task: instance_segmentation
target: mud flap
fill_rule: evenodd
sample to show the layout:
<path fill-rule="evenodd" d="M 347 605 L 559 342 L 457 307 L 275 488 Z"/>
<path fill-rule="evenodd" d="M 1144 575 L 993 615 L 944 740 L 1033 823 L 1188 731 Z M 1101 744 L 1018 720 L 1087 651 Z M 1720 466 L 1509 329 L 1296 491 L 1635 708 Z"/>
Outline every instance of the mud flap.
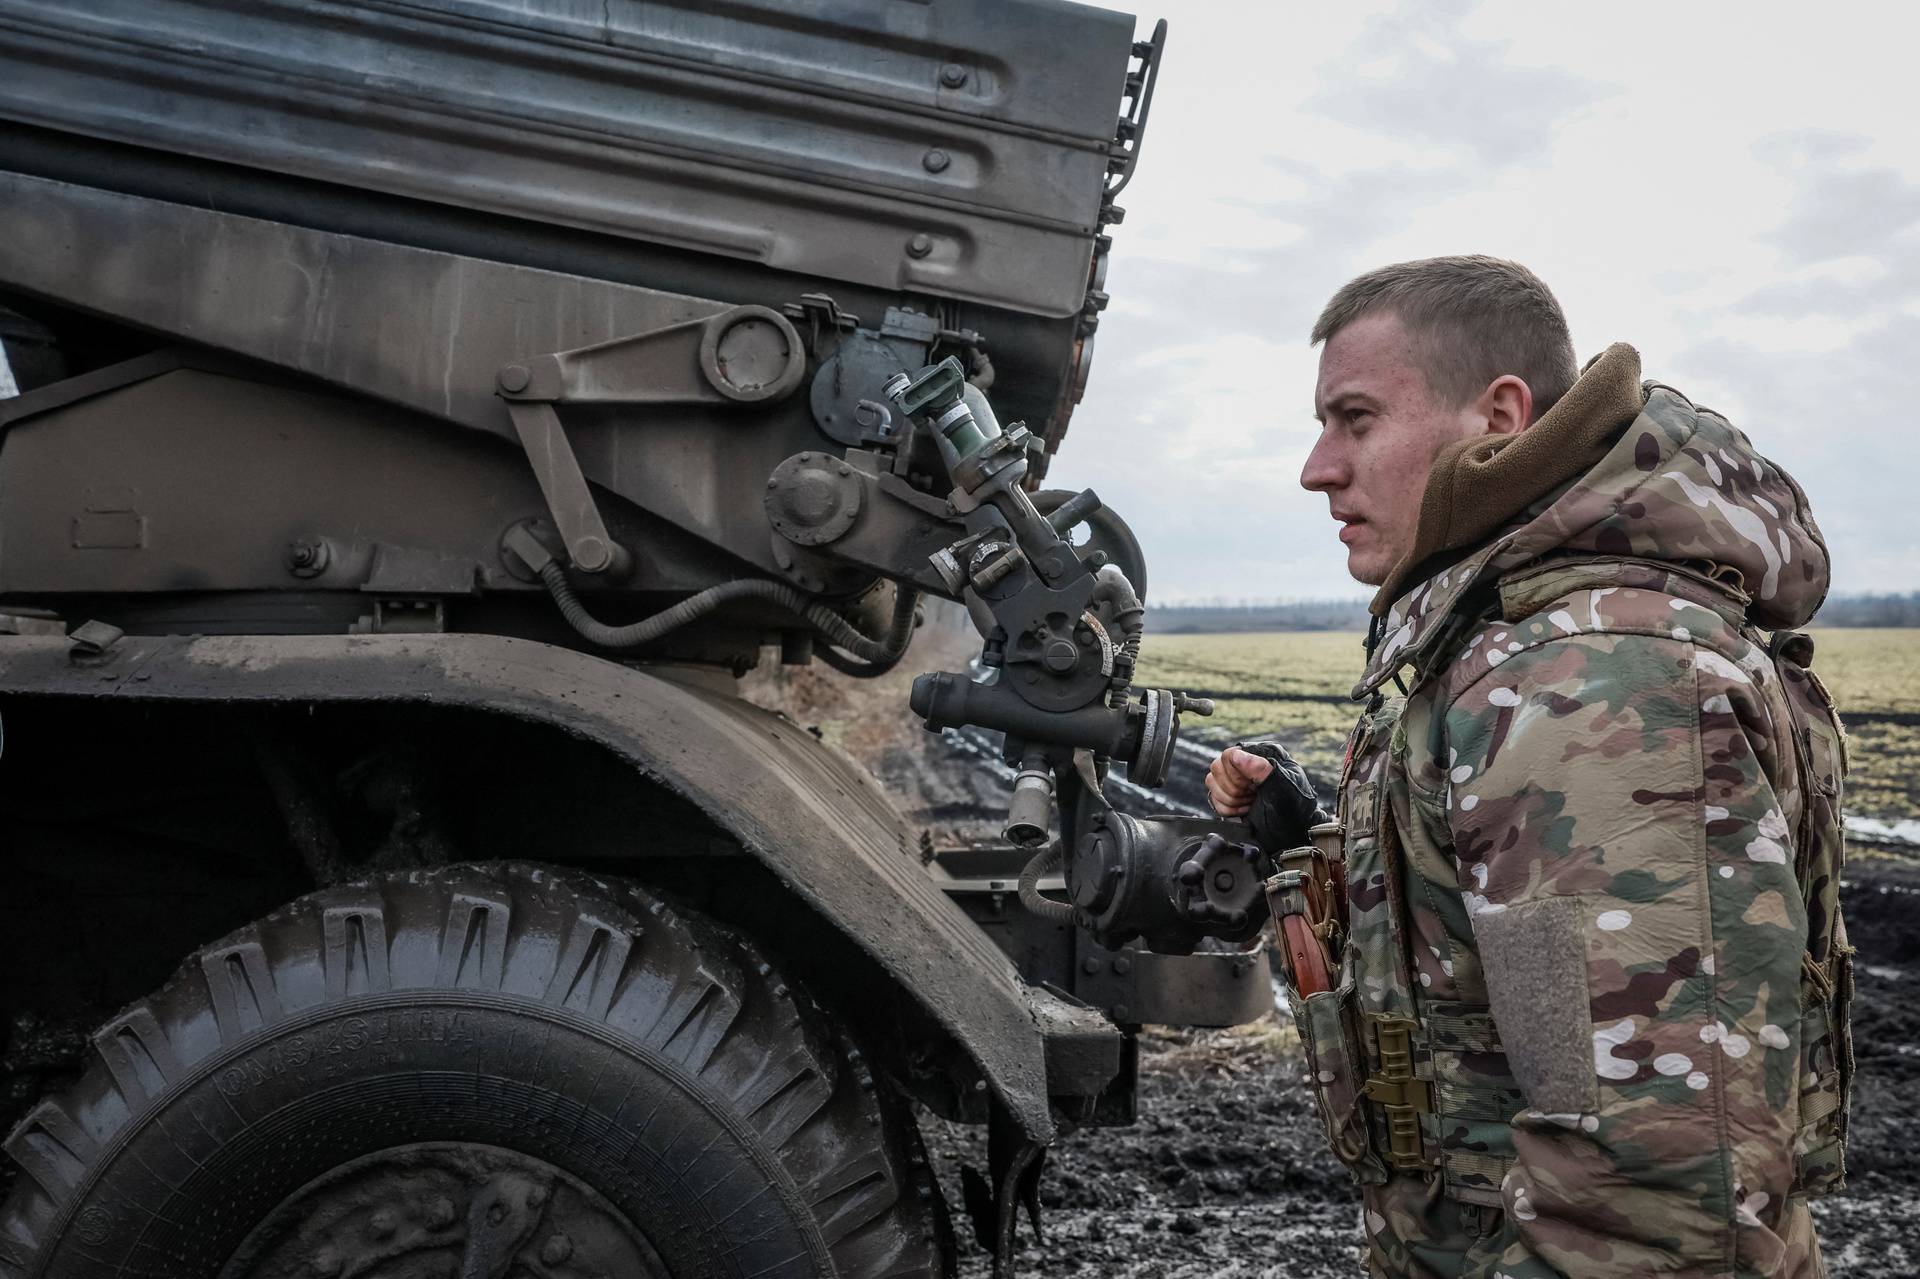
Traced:
<path fill-rule="evenodd" d="M 985 1176 L 969 1165 L 961 1170 L 963 1201 L 973 1228 L 976 1243 L 993 1257 L 992 1279 L 1011 1279 L 1013 1246 L 1019 1206 L 1025 1205 L 1037 1247 L 1044 1244 L 1039 1218 L 1038 1186 L 1047 1148 L 1033 1142 L 997 1099 L 992 1106 L 989 1124 L 989 1172 Z"/>

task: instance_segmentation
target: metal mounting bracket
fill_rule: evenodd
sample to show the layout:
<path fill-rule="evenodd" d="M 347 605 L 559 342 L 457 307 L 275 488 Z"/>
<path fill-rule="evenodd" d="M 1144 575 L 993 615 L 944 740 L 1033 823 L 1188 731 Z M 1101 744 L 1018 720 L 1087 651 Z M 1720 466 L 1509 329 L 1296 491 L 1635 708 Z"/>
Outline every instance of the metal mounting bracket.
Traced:
<path fill-rule="evenodd" d="M 798 387 L 805 373 L 806 355 L 797 330 L 787 318 L 765 306 L 746 305 L 587 347 L 546 354 L 499 369 L 495 389 L 507 405 L 511 420 L 562 538 L 572 567 L 584 573 L 619 575 L 631 563 L 629 554 L 612 538 L 556 411 L 557 404 L 760 404 L 786 397 Z"/>
<path fill-rule="evenodd" d="M 611 536 L 552 403 L 507 402 L 511 419 L 566 547 L 568 557 L 575 569 L 592 574 L 618 572 L 628 560 L 627 553 Z"/>

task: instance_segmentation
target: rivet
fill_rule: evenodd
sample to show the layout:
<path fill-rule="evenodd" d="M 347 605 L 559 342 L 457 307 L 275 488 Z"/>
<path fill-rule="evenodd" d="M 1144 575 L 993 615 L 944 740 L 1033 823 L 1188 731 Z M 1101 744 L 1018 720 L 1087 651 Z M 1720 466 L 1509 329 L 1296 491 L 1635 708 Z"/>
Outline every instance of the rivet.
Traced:
<path fill-rule="evenodd" d="M 506 366 L 500 370 L 498 377 L 500 387 L 510 393 L 516 393 L 525 389 L 530 381 L 530 372 L 526 367 L 515 364 Z"/>
<path fill-rule="evenodd" d="M 923 167 L 930 173 L 941 173 L 950 166 L 950 157 L 947 152 L 940 148 L 931 148 L 923 155 Z"/>
<path fill-rule="evenodd" d="M 1083 971 L 1089 975 L 1098 974 L 1101 970 L 1101 962 L 1097 957 L 1089 956 L 1082 962 Z"/>
<path fill-rule="evenodd" d="M 915 258 L 924 258 L 932 252 L 933 242 L 930 236 L 925 233 L 917 233 L 911 238 L 906 247 L 907 254 Z"/>
<path fill-rule="evenodd" d="M 338 1275 L 342 1268 L 342 1259 L 332 1248 L 324 1247 L 313 1254 L 310 1260 L 310 1268 L 316 1275 L 325 1276 Z"/>
<path fill-rule="evenodd" d="M 958 63 L 950 62 L 943 65 L 940 71 L 940 81 L 947 88 L 958 88 L 964 85 L 968 78 L 968 71 L 966 67 Z"/>
<path fill-rule="evenodd" d="M 452 1224 L 457 1216 L 452 1200 L 441 1196 L 432 1203 L 427 1214 L 430 1226 L 434 1228 L 443 1228 Z"/>
<path fill-rule="evenodd" d="M 370 1220 L 370 1229 L 377 1238 L 383 1238 L 390 1237 L 397 1229 L 397 1219 L 392 1209 L 382 1208 L 374 1213 Z"/>
<path fill-rule="evenodd" d="M 540 1255 L 543 1262 L 550 1265 L 562 1263 L 571 1258 L 573 1246 L 569 1237 L 563 1234 L 554 1234 L 543 1244 Z"/>

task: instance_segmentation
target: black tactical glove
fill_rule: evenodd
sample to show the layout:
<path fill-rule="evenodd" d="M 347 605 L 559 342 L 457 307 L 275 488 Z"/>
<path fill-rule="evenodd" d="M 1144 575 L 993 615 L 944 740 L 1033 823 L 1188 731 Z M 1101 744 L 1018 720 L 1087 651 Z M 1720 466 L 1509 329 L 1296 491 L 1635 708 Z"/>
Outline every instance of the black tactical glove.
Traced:
<path fill-rule="evenodd" d="M 1270 854 L 1305 844 L 1309 827 L 1330 820 L 1319 806 L 1317 794 L 1305 770 L 1283 747 L 1273 743 L 1235 743 L 1240 749 L 1271 761 L 1276 766 L 1259 785 L 1245 818 L 1262 850 Z"/>

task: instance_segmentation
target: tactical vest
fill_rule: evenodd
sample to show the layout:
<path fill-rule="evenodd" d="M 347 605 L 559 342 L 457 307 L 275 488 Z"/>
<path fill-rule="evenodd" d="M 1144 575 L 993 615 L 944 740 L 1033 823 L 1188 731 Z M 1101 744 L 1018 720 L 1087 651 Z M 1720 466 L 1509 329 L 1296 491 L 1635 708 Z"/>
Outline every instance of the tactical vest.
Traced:
<path fill-rule="evenodd" d="M 1309 995 L 1285 991 L 1305 1052 L 1308 1085 L 1334 1155 L 1364 1184 L 1379 1184 L 1396 1175 L 1439 1176 L 1447 1196 L 1465 1204 L 1500 1206 L 1500 1185 L 1515 1156 L 1511 1120 L 1529 1104 L 1507 1064 L 1489 1008 L 1424 997 L 1409 957 L 1408 885 L 1431 891 L 1452 862 L 1451 847 L 1436 851 L 1415 826 L 1408 787 L 1408 702 L 1436 696 L 1436 676 L 1453 661 L 1465 634 L 1497 616 L 1514 624 L 1538 612 L 1546 601 L 1576 590 L 1631 585 L 1711 608 L 1770 660 L 1774 674 L 1765 691 L 1773 722 L 1790 728 L 1777 788 L 1794 837 L 1795 867 L 1810 930 L 1802 967 L 1801 1068 L 1793 1193 L 1815 1197 L 1841 1188 L 1853 1057 L 1847 1019 L 1853 992 L 1852 959 L 1838 900 L 1844 853 L 1841 799 L 1847 764 L 1844 735 L 1827 690 L 1811 669 L 1814 641 L 1800 632 L 1759 633 L 1745 621 L 1746 598 L 1735 586 L 1661 562 L 1612 557 L 1561 561 L 1520 570 L 1445 624 L 1449 637 L 1428 647 L 1405 697 L 1374 695 L 1349 739 L 1340 781 L 1337 831 L 1320 830 L 1322 848 L 1336 839 L 1345 864 L 1324 882 L 1344 881 L 1349 906 L 1385 923 L 1385 944 L 1350 944 L 1337 920 L 1319 919 L 1315 930 L 1329 945 L 1334 988 Z M 1307 908 L 1306 896 L 1295 890 L 1275 894 L 1276 915 Z M 1458 894 L 1457 870 L 1447 888 Z M 1382 935 L 1376 925 L 1361 940 Z"/>

